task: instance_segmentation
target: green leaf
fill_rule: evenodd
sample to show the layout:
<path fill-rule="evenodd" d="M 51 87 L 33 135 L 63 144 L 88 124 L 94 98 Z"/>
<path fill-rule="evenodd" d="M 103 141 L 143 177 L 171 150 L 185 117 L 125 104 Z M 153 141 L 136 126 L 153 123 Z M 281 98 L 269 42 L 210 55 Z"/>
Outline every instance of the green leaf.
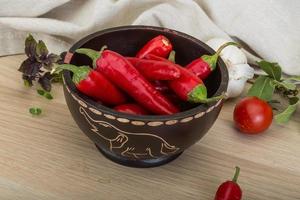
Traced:
<path fill-rule="evenodd" d="M 281 124 L 283 123 L 287 123 L 290 119 L 293 114 L 296 111 L 297 107 L 298 103 L 299 105 L 299 98 L 297 97 L 293 97 L 290 101 L 291 104 L 282 112 L 274 116 L 276 122 Z"/>
<path fill-rule="evenodd" d="M 46 98 L 50 100 L 54 98 L 53 97 L 50 93 L 47 92 L 44 94 L 45 98 Z"/>
<path fill-rule="evenodd" d="M 32 86 L 28 80 L 24 80 L 24 86 L 27 87 L 31 87 Z"/>
<path fill-rule="evenodd" d="M 45 92 L 45 91 L 41 89 L 37 89 L 37 93 L 42 96 L 44 96 Z"/>
<path fill-rule="evenodd" d="M 272 83 L 272 79 L 270 77 L 264 76 L 259 76 L 256 80 L 252 86 L 249 90 L 247 96 L 255 96 L 266 101 L 270 101 L 272 98 L 274 91 L 275 87 Z"/>
<path fill-rule="evenodd" d="M 270 77 L 278 81 L 282 80 L 281 79 L 281 76 L 282 72 L 281 67 L 277 64 L 279 63 L 273 63 L 266 61 L 262 60 L 264 61 L 257 62 L 257 63 L 261 69 L 267 73 Z"/>
<path fill-rule="evenodd" d="M 39 40 L 39 41 L 36 47 L 36 55 L 37 59 L 41 57 L 46 57 L 48 54 L 48 50 L 45 44 L 42 40 Z"/>
<path fill-rule="evenodd" d="M 53 99 L 53 96 L 51 95 L 52 94 L 42 89 L 37 89 L 37 93 L 42 96 L 43 96 L 48 99 L 50 100 Z"/>
<path fill-rule="evenodd" d="M 280 86 L 283 87 L 288 90 L 294 90 L 296 89 L 296 85 L 293 83 L 286 81 L 281 81 L 273 80 L 273 84 L 276 86 Z"/>
<path fill-rule="evenodd" d="M 300 76 L 293 76 L 288 78 L 285 80 L 289 80 L 300 81 Z"/>
<path fill-rule="evenodd" d="M 37 116 L 41 114 L 42 112 L 41 108 L 35 107 L 31 107 L 29 110 L 29 112 L 33 115 Z"/>

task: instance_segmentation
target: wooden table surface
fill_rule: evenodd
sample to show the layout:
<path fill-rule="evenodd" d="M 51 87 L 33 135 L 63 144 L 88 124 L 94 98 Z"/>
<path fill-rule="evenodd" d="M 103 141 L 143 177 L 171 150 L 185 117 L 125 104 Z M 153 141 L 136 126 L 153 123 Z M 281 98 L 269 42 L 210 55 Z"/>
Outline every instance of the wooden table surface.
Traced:
<path fill-rule="evenodd" d="M 0 57 L 0 193 L 0 199 L 7 200 L 103 200 L 159 200 L 163 199 L 194 200 L 212 200 L 215 192 L 220 183 L 232 177 L 236 165 L 241 167 L 239 182 L 243 190 L 243 200 L 293 200 L 300 199 L 300 112 L 296 113 L 291 122 L 284 126 L 273 124 L 271 128 L 262 135 L 254 136 L 247 136 L 239 133 L 233 128 L 232 114 L 235 101 L 229 101 L 225 104 L 219 117 L 215 124 L 203 139 L 185 152 L 176 160 L 166 165 L 160 167 L 147 169 L 138 169 L 121 166 L 106 159 L 99 153 L 93 144 L 79 129 L 71 117 L 64 99 L 61 85 L 56 85 L 53 91 L 54 100 L 48 100 L 37 95 L 35 89 L 25 88 L 21 79 L 21 74 L 17 70 L 25 55 Z M 27 110 L 32 106 L 40 106 L 43 110 L 43 114 L 38 117 L 32 117 Z"/>

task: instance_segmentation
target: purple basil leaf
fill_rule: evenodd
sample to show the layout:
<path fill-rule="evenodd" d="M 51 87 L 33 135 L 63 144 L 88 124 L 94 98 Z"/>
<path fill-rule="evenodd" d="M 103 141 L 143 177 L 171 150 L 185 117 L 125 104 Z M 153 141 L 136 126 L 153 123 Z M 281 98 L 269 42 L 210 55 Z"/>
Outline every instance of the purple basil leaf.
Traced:
<path fill-rule="evenodd" d="M 23 73 L 26 75 L 35 77 L 39 73 L 40 69 L 42 66 L 42 64 L 37 62 L 33 62 L 35 63 L 32 63 L 29 67 L 25 69 Z"/>
<path fill-rule="evenodd" d="M 27 76 L 23 74 L 22 77 L 23 81 L 24 79 L 24 84 L 27 83 L 25 84 L 30 87 L 34 84 L 32 82 L 34 77 Z"/>
<path fill-rule="evenodd" d="M 45 44 L 42 40 L 39 40 L 35 50 L 36 56 L 35 56 L 38 61 L 42 61 L 46 59 L 48 54 L 49 53 L 47 48 Z"/>
<path fill-rule="evenodd" d="M 59 56 L 55 54 L 51 53 L 51 55 L 50 53 L 44 61 L 43 59 L 44 68 L 50 70 L 52 69 L 54 63 L 56 63 L 60 60 L 60 56 Z"/>
<path fill-rule="evenodd" d="M 36 49 L 37 43 L 36 41 L 31 34 L 29 34 L 25 41 L 25 52 L 27 56 L 33 60 L 35 56 Z"/>
<path fill-rule="evenodd" d="M 23 73 L 29 68 L 30 68 L 33 62 L 32 61 L 30 58 L 28 58 L 22 62 L 21 65 L 18 70 L 19 71 Z"/>
<path fill-rule="evenodd" d="M 60 56 L 60 60 L 57 61 L 58 64 L 64 64 L 64 60 L 67 53 L 66 51 L 65 51 L 61 53 Z"/>
<path fill-rule="evenodd" d="M 38 81 L 43 89 L 48 92 L 52 91 L 51 90 L 51 84 L 52 74 L 51 76 L 50 72 L 46 72 L 43 76 L 40 77 Z"/>

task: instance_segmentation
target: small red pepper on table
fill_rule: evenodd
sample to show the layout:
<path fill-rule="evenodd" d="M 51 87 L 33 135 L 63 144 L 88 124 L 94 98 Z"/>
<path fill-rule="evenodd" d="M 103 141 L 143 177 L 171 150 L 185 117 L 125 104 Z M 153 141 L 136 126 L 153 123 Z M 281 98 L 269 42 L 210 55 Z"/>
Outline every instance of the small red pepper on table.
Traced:
<path fill-rule="evenodd" d="M 118 90 L 115 86 L 100 73 L 92 69 L 88 66 L 82 66 L 78 67 L 74 65 L 68 64 L 63 64 L 57 66 L 52 73 L 56 73 L 62 70 L 68 70 L 73 72 L 72 80 L 75 84 L 78 90 L 87 95 L 97 100 L 109 105 L 117 105 L 122 104 L 126 102 L 126 98 L 122 92 Z"/>
<path fill-rule="evenodd" d="M 114 106 L 114 110 L 125 113 L 137 115 L 145 115 L 149 114 L 144 108 L 139 105 L 135 103 L 127 103 L 129 104 L 125 104 L 119 105 L 115 107 Z"/>
<path fill-rule="evenodd" d="M 162 35 L 160 35 L 156 37 L 147 42 L 138 52 L 136 56 L 138 58 L 143 58 L 148 54 L 152 54 L 161 57 L 167 57 L 171 51 L 172 51 L 173 47 L 169 39 Z"/>
<path fill-rule="evenodd" d="M 239 167 L 236 167 L 236 171 L 232 181 L 227 181 L 221 184 L 218 189 L 215 196 L 215 200 L 240 200 L 242 197 L 242 191 L 238 184 L 237 185 L 237 180 L 239 175 L 240 169 Z"/>
<path fill-rule="evenodd" d="M 132 97 L 141 105 L 152 112 L 156 114 L 167 115 L 173 114 L 179 112 L 178 108 L 174 105 L 151 85 L 138 71 L 126 58 L 115 52 L 109 50 L 105 50 L 101 53 L 91 49 L 82 48 L 75 51 L 78 53 L 84 54 L 93 59 L 93 63 L 96 63 L 97 67 L 96 70 L 100 72 L 118 87 L 128 93 Z"/>
<path fill-rule="evenodd" d="M 194 60 L 186 66 L 186 70 L 187 69 L 192 72 L 201 79 L 203 80 L 207 78 L 211 73 L 216 68 L 217 62 L 219 55 L 224 48 L 230 45 L 238 45 L 238 44 L 233 42 L 230 42 L 223 44 L 217 51 L 215 54 L 211 55 L 203 55 L 200 57 Z"/>
<path fill-rule="evenodd" d="M 163 61 L 149 60 L 131 57 L 127 57 L 127 59 L 144 77 L 148 80 L 172 80 L 176 79 L 180 77 L 180 71 L 176 66 L 175 64 Z"/>

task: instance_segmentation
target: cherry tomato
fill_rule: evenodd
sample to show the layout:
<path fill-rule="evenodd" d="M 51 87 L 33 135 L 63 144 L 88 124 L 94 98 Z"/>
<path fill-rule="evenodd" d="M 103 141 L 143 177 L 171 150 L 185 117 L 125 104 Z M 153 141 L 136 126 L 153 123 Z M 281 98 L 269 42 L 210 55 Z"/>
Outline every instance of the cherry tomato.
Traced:
<path fill-rule="evenodd" d="M 250 134 L 256 134 L 264 131 L 271 125 L 273 117 L 273 113 L 272 108 L 267 102 L 256 97 L 247 97 L 243 99 L 236 105 L 234 112 L 234 121 L 237 128 L 242 132 Z"/>

